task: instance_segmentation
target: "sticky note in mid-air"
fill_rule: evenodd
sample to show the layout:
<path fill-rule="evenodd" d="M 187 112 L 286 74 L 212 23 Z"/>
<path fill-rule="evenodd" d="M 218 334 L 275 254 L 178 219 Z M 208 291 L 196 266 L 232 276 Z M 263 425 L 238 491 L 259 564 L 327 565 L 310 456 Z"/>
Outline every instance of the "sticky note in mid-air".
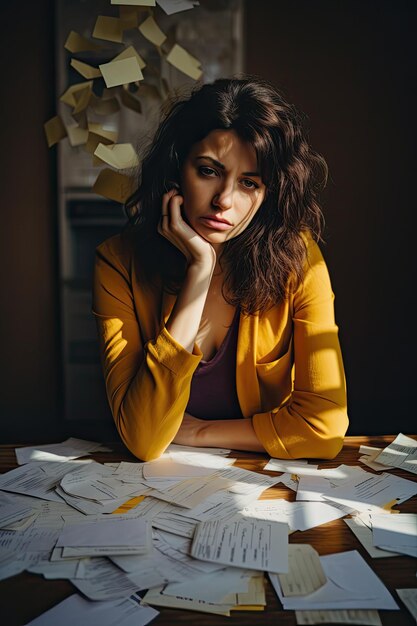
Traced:
<path fill-rule="evenodd" d="M 82 36 L 75 31 L 70 31 L 70 32 L 63 47 L 70 52 L 75 53 L 89 51 L 97 51 L 103 49 L 100 45 L 93 42 Z"/>
<path fill-rule="evenodd" d="M 167 37 L 161 30 L 152 16 L 149 16 L 145 21 L 140 24 L 138 28 L 142 35 L 149 41 L 155 45 L 159 47 L 163 44 Z"/>
<path fill-rule="evenodd" d="M 48 145 L 48 147 L 51 147 L 57 143 L 62 139 L 67 136 L 67 132 L 62 120 L 60 116 L 55 116 L 44 124 L 44 128 Z"/>
<path fill-rule="evenodd" d="M 73 68 L 86 79 L 92 79 L 96 78 L 101 77 L 101 73 L 99 69 L 92 66 L 79 60 L 72 58 L 70 64 Z"/>
<path fill-rule="evenodd" d="M 197 81 L 201 77 L 202 73 L 199 61 L 178 44 L 175 44 L 167 56 L 167 61 L 176 68 Z"/>
<path fill-rule="evenodd" d="M 116 169 L 124 169 L 136 167 L 139 163 L 137 155 L 134 148 L 131 143 L 117 144 L 111 146 L 107 146 L 102 143 L 99 143 L 94 153 L 95 156 Z"/>
<path fill-rule="evenodd" d="M 107 168 L 102 170 L 101 170 L 93 186 L 93 191 L 97 194 L 121 203 L 124 203 L 132 194 L 135 188 L 135 179 L 119 172 Z"/>
<path fill-rule="evenodd" d="M 114 42 L 117 43 L 123 43 L 123 29 L 124 25 L 123 21 L 118 18 L 99 15 L 97 18 L 92 36 L 96 38 Z"/>
<path fill-rule="evenodd" d="M 117 61 L 122 60 L 128 58 L 134 57 L 137 59 L 139 66 L 141 70 L 145 67 L 146 67 L 146 63 L 142 57 L 141 57 L 133 46 L 129 46 L 114 58 L 113 61 Z"/>
<path fill-rule="evenodd" d="M 99 67 L 105 82 L 108 88 L 133 82 L 140 80 L 143 80 L 143 75 L 136 57 L 131 57 L 124 59 L 110 62 L 105 64 L 99 65 Z"/>

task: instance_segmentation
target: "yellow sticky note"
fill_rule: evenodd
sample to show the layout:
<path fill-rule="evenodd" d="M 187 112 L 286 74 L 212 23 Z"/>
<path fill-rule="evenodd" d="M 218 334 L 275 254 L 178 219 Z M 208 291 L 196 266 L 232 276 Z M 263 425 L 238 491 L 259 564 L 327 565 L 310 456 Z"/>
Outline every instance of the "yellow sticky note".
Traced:
<path fill-rule="evenodd" d="M 73 58 L 70 63 L 71 66 L 86 79 L 92 79 L 96 78 L 101 77 L 101 73 L 99 69 L 92 66 L 83 62 Z"/>
<path fill-rule="evenodd" d="M 74 94 L 74 98 L 76 102 L 75 106 L 72 113 L 77 114 L 82 112 L 86 110 L 89 104 L 90 100 L 92 96 L 92 88 L 86 87 L 83 89 L 78 91 Z"/>
<path fill-rule="evenodd" d="M 140 7 L 141 6 L 152 7 L 156 6 L 156 0 L 111 0 L 111 4 L 116 5 L 121 5 L 136 6 Z"/>
<path fill-rule="evenodd" d="M 108 147 L 102 143 L 99 143 L 94 153 L 94 155 L 100 159 L 105 163 L 117 169 L 126 169 L 136 167 L 138 166 L 139 162 L 137 155 L 134 148 L 131 143 L 117 144 Z"/>
<path fill-rule="evenodd" d="M 113 170 L 106 168 L 100 172 L 93 186 L 93 191 L 99 195 L 116 201 L 121 203 L 125 203 L 135 190 L 136 182 L 134 178 Z"/>
<path fill-rule="evenodd" d="M 123 22 L 118 18 L 99 15 L 97 18 L 92 36 L 95 38 L 101 39 L 118 43 L 123 43 Z"/>
<path fill-rule="evenodd" d="M 146 67 L 146 63 L 142 57 L 138 54 L 136 50 L 133 46 L 129 46 L 118 55 L 111 61 L 115 62 L 114 61 L 122 60 L 128 58 L 134 57 L 137 59 L 139 66 L 141 70 L 145 68 Z"/>
<path fill-rule="evenodd" d="M 105 129 L 103 129 L 101 125 L 94 123 L 89 122 L 88 127 L 88 131 L 89 129 L 88 138 L 85 147 L 86 151 L 93 155 L 99 143 L 105 144 L 107 145 L 115 143 L 117 141 L 118 135 L 116 131 L 112 131 Z"/>
<path fill-rule="evenodd" d="M 73 107 L 77 106 L 77 93 L 87 88 L 92 89 L 93 81 L 91 80 L 89 81 L 75 84 L 70 86 L 60 97 L 60 101 L 68 105 Z"/>
<path fill-rule="evenodd" d="M 67 126 L 66 131 L 67 129 L 68 138 L 71 146 L 74 147 L 86 144 L 88 137 L 89 132 L 87 128 L 82 128 L 78 125 L 74 126 Z"/>
<path fill-rule="evenodd" d="M 89 51 L 97 51 L 102 49 L 102 46 L 91 41 L 80 35 L 74 31 L 70 31 L 70 32 L 64 45 L 64 48 L 68 50 L 69 52 L 74 53 Z"/>
<path fill-rule="evenodd" d="M 149 16 L 144 22 L 140 24 L 138 28 L 142 35 L 148 40 L 155 45 L 159 47 L 163 44 L 167 37 L 161 30 L 152 16 Z"/>
<path fill-rule="evenodd" d="M 178 44 L 175 44 L 167 56 L 167 61 L 172 65 L 193 79 L 198 80 L 202 74 L 199 61 Z"/>
<path fill-rule="evenodd" d="M 136 57 L 130 57 L 125 59 L 110 62 L 99 66 L 101 72 L 107 87 L 112 87 L 138 81 L 139 80 L 143 80 L 143 75 Z"/>
<path fill-rule="evenodd" d="M 400 512 L 398 510 L 396 511 L 392 510 L 392 507 L 398 504 L 398 502 L 395 498 L 394 500 L 390 501 L 380 507 L 383 509 L 389 511 L 392 513 L 396 513 Z"/>
<path fill-rule="evenodd" d="M 44 124 L 44 129 L 46 136 L 48 147 L 51 147 L 57 143 L 62 139 L 67 136 L 67 132 L 64 124 L 60 116 L 56 115 Z"/>
<path fill-rule="evenodd" d="M 112 513 L 114 514 L 123 514 L 127 512 L 136 506 L 142 501 L 144 500 L 145 496 L 143 495 L 132 498 L 123 504 L 117 509 Z"/>

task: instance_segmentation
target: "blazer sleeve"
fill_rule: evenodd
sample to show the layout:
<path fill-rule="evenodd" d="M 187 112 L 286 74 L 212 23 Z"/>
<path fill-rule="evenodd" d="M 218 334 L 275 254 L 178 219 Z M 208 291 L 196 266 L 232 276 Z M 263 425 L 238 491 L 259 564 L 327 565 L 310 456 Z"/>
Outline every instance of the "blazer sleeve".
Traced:
<path fill-rule="evenodd" d="M 115 251 L 114 246 L 106 242 L 96 249 L 93 295 L 93 313 L 96 319 L 102 364 L 108 401 L 119 433 L 124 443 L 133 454 L 144 461 L 158 458 L 174 438 L 180 426 L 189 397 L 191 378 L 201 358 L 201 353 L 189 353 L 162 327 L 157 336 L 144 343 L 141 334 L 141 325 L 135 308 L 128 263 L 122 251 Z M 157 311 L 148 311 L 150 316 L 158 315 Z"/>
<path fill-rule="evenodd" d="M 347 404 L 345 376 L 337 328 L 334 317 L 334 297 L 327 268 L 318 245 L 310 239 L 304 280 L 294 295 L 293 310 L 294 384 L 289 402 L 280 408 L 253 416 L 253 425 L 258 438 L 271 456 L 278 458 L 334 458 L 343 447 L 343 439 L 348 427 Z"/>

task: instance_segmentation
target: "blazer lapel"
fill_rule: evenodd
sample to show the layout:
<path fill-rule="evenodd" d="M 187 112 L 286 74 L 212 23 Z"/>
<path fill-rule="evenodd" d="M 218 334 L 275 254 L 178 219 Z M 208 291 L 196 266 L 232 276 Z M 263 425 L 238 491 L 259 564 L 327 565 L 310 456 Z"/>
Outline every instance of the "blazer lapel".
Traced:
<path fill-rule="evenodd" d="M 250 417 L 254 414 L 260 411 L 260 393 L 258 380 L 256 370 L 256 347 L 259 319 L 257 315 L 252 315 L 248 316 L 241 313 L 240 316 L 238 341 L 236 363 L 236 379 L 237 393 L 242 413 L 246 417 Z"/>

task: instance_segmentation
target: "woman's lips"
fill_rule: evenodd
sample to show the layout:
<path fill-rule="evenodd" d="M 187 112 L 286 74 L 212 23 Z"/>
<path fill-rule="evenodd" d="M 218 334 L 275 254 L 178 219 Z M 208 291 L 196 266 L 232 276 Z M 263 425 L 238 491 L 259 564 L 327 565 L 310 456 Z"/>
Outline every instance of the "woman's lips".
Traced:
<path fill-rule="evenodd" d="M 207 216 L 206 217 L 202 217 L 200 218 L 203 223 L 209 228 L 213 229 L 214 230 L 219 230 L 221 231 L 230 229 L 232 226 L 229 222 L 217 219 L 215 217 Z"/>

